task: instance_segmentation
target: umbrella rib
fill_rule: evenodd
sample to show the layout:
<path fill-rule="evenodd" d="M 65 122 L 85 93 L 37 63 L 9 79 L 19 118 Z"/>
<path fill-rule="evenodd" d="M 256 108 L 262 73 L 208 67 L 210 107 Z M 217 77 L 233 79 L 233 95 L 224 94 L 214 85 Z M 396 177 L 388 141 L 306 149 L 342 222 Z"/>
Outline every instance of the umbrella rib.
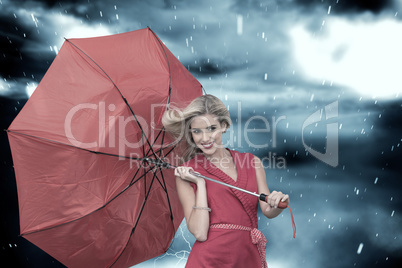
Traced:
<path fill-rule="evenodd" d="M 134 227 L 133 227 L 129 237 L 128 238 L 126 244 L 124 248 L 120 253 L 115 260 L 109 267 L 112 267 L 119 259 L 122 255 L 126 249 L 129 242 L 138 224 L 144 209 L 148 199 L 149 194 L 151 190 L 154 180 L 156 176 L 156 172 L 155 172 L 151 181 L 150 186 L 145 194 L 142 206 L 139 214 L 135 223 Z"/>
<path fill-rule="evenodd" d="M 6 131 L 12 133 L 21 135 L 26 136 L 32 138 L 43 140 L 48 142 L 62 145 L 67 146 L 73 148 L 91 153 L 109 156 L 122 158 L 132 160 L 140 161 L 142 166 L 142 163 L 148 161 L 147 157 L 143 158 L 139 158 L 114 154 L 97 151 L 90 150 L 88 149 L 82 148 L 69 144 L 49 139 L 32 135 L 15 131 L 7 129 Z M 166 155 L 170 154 L 174 149 L 175 148 L 173 143 L 172 143 L 161 149 L 156 151 L 156 152 L 160 152 L 162 150 L 171 147 L 169 146 L 173 146 L 172 148 Z M 134 176 L 133 179 L 130 184 L 134 183 L 137 181 L 133 182 L 135 178 L 135 177 L 138 172 L 138 169 L 137 172 Z M 160 160 L 160 158 L 156 158 L 162 162 L 158 163 L 160 164 L 167 163 L 165 162 Z"/>
<path fill-rule="evenodd" d="M 174 231 L 175 229 L 173 218 L 173 214 L 172 210 L 169 196 L 168 191 L 164 177 L 162 170 L 160 170 L 161 176 L 164 186 L 161 185 L 161 187 L 165 190 L 166 196 L 168 203 L 170 214 L 172 225 Z M 163 146 L 163 142 L 165 137 L 165 131 L 163 131 L 162 137 L 162 141 L 161 143 Z M 169 154 L 176 146 L 173 146 L 171 150 L 166 154 L 165 155 L 165 156 Z M 159 138 L 159 136 L 163 129 L 159 132 L 158 136 Z M 160 150 L 160 155 L 162 154 L 162 150 Z M 157 178 L 159 183 L 161 183 L 158 178 Z M 170 98 L 170 93 L 169 96 Z"/>
<path fill-rule="evenodd" d="M 173 217 L 173 213 L 171 207 L 170 200 L 166 184 L 163 174 L 162 170 L 161 173 L 160 171 L 162 179 L 164 186 L 164 187 L 162 186 L 163 189 L 165 189 L 165 191 L 167 198 L 169 208 L 171 217 L 171 220 L 174 228 Z"/>
<path fill-rule="evenodd" d="M 120 195 L 126 191 L 138 181 L 143 177 L 144 177 L 155 167 L 153 167 L 148 170 L 144 171 L 146 172 L 140 176 L 134 183 L 130 184 L 127 186 L 119 193 L 106 203 L 100 207 L 93 211 L 87 214 L 76 219 L 71 220 L 63 223 L 57 224 L 53 226 L 48 227 L 38 230 L 25 233 L 21 234 L 21 236 L 29 235 L 31 234 L 49 230 L 52 229 L 77 221 L 86 217 L 104 208 L 114 200 L 120 196 Z"/>
<path fill-rule="evenodd" d="M 160 185 L 165 192 L 168 203 L 170 214 L 170 216 L 174 229 L 173 214 L 171 207 L 170 200 L 166 184 L 163 173 L 161 168 L 159 168 L 162 180 L 162 183 L 156 175 L 156 177 Z M 154 145 L 162 132 L 161 145 L 163 145 L 165 134 L 165 132 L 163 127 L 159 132 L 153 143 Z M 162 154 L 162 150 L 160 150 L 159 153 L 159 160 Z M 169 154 L 175 147 L 174 145 L 173 147 L 165 156 Z M 163 181 L 163 186 L 162 184 Z"/>
<path fill-rule="evenodd" d="M 145 136 L 144 131 L 133 110 L 129 104 L 127 100 L 122 93 L 115 83 L 102 67 L 96 62 L 87 54 L 81 49 L 76 45 L 68 39 L 65 38 L 65 40 L 77 49 L 82 53 L 97 66 L 112 83 L 119 93 L 124 102 L 129 109 L 134 118 L 142 133 L 142 137 L 145 138 L 146 141 L 150 147 L 151 147 L 150 143 L 147 137 Z M 169 69 L 169 78 L 170 76 L 170 67 Z M 143 142 L 143 147 L 144 145 L 144 140 Z M 143 152 L 145 152 L 144 149 Z"/>
<path fill-rule="evenodd" d="M 5 131 L 9 132 L 29 137 L 31 138 L 40 139 L 48 142 L 62 145 L 88 152 L 103 155 L 117 157 L 126 159 L 133 160 L 141 161 L 141 165 L 143 165 L 144 159 L 146 162 L 146 158 L 137 158 L 129 156 L 125 156 L 114 154 L 96 151 L 78 147 L 73 145 L 45 138 L 32 135 L 15 131 L 11 130 L 7 130 Z M 134 181 L 134 180 L 139 170 L 139 168 L 131 181 L 130 185 L 136 182 L 138 180 Z M 168 152 L 169 154 L 174 148 L 174 147 Z M 167 148 L 169 147 L 164 147 Z"/>
<path fill-rule="evenodd" d="M 5 131 L 17 134 L 22 135 L 33 138 L 39 139 L 53 143 L 63 145 L 77 149 L 85 151 L 92 153 L 99 154 L 103 155 L 116 157 L 128 159 L 133 160 L 137 160 L 142 161 L 143 159 L 144 158 L 139 158 L 128 156 L 121 155 L 108 153 L 104 152 L 91 150 L 83 148 L 69 144 L 57 141 L 50 139 L 45 138 L 24 133 L 8 129 Z"/>
<path fill-rule="evenodd" d="M 148 27 L 148 28 L 154 36 L 158 42 L 160 46 L 164 53 L 168 67 L 169 75 L 169 91 L 167 105 L 167 109 L 170 103 L 171 91 L 171 74 L 170 63 L 167 54 L 165 50 L 162 42 L 154 32 Z"/>

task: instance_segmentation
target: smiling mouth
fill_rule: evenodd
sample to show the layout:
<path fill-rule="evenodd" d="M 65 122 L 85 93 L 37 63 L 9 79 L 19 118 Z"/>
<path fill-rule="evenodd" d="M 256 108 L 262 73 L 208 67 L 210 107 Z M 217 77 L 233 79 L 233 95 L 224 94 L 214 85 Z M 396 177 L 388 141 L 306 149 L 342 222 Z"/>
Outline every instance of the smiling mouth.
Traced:
<path fill-rule="evenodd" d="M 211 143 L 207 143 L 201 144 L 205 149 L 209 149 L 213 147 L 214 142 L 209 142 Z"/>

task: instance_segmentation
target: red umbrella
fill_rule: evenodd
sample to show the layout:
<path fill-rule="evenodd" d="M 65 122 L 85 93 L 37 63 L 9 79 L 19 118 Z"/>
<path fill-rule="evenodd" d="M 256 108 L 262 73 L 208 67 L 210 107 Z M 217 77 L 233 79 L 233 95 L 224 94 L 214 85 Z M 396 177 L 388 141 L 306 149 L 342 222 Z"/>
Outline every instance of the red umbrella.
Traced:
<path fill-rule="evenodd" d="M 180 109 L 202 93 L 201 85 L 174 56 L 149 28 L 131 32 L 101 37 L 66 40 L 54 61 L 35 91 L 8 130 L 16 175 L 19 203 L 21 235 L 69 267 L 128 267 L 164 253 L 168 248 L 175 233 L 183 218 L 183 213 L 176 192 L 173 170 L 161 170 L 161 166 L 149 164 L 160 158 L 172 163 L 176 155 L 170 140 L 162 130 L 161 115 L 172 103 Z"/>

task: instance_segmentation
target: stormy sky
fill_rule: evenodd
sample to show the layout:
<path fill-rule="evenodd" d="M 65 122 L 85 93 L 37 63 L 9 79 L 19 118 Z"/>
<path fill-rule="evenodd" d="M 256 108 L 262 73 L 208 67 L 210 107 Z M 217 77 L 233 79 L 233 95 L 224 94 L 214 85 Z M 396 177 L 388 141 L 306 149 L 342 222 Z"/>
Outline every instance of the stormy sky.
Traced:
<path fill-rule="evenodd" d="M 200 81 L 207 93 L 213 94 L 222 99 L 229 109 L 234 125 L 224 138 L 228 147 L 253 153 L 265 159 L 268 187 L 289 193 L 297 225 L 297 238 L 292 240 L 289 214 L 286 210 L 279 218 L 269 220 L 261 217 L 259 227 L 268 238 L 267 253 L 268 266 L 272 268 L 304 267 L 396 267 L 402 264 L 401 159 L 402 127 L 401 123 L 402 101 L 402 52 L 402 2 L 394 0 L 327 0 L 205 1 L 96 1 L 92 0 L 62 1 L 22 1 L 0 0 L 0 105 L 2 129 L 6 129 L 42 79 L 66 38 L 92 37 L 120 33 L 150 27 L 181 62 Z M 7 215 L 1 219 L 1 233 L 0 256 L 22 267 L 62 267 L 56 262 L 18 235 L 18 214 L 15 181 L 6 132 L 1 134 L 1 187 L 2 191 L 1 208 Z M 194 239 L 182 224 L 167 254 L 137 266 L 139 267 L 183 267 Z M 335 163 L 321 156 L 328 147 L 328 129 L 331 125 L 336 127 Z M 251 130 L 270 130 L 244 132 L 245 125 Z"/>

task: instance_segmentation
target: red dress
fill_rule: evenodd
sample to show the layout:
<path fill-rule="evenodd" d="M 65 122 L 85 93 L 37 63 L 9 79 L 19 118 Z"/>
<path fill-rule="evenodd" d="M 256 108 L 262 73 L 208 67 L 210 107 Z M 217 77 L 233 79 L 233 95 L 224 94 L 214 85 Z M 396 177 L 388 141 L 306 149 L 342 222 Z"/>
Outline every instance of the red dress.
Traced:
<path fill-rule="evenodd" d="M 261 257 L 256 244 L 251 240 L 250 231 L 215 228 L 210 228 L 208 234 L 207 240 L 203 242 L 195 241 L 187 262 L 186 267 L 237 267 L 242 268 L 247 267 L 262 267 Z M 257 214 L 258 204 L 258 198 L 234 189 L 206 180 L 207 197 L 208 205 L 211 209 L 210 216 L 210 226 L 221 224 L 227 226 L 227 224 L 246 227 L 257 230 L 258 226 Z M 192 167 L 196 171 L 203 175 L 247 190 L 253 192 L 257 192 L 257 185 L 254 161 L 254 156 L 249 153 L 241 153 L 229 150 L 235 163 L 237 171 L 237 181 L 235 181 L 225 173 L 214 165 L 201 154 L 196 156 L 184 165 Z M 192 185 L 196 191 L 196 185 L 192 184 Z M 266 266 L 265 255 L 263 258 Z"/>

